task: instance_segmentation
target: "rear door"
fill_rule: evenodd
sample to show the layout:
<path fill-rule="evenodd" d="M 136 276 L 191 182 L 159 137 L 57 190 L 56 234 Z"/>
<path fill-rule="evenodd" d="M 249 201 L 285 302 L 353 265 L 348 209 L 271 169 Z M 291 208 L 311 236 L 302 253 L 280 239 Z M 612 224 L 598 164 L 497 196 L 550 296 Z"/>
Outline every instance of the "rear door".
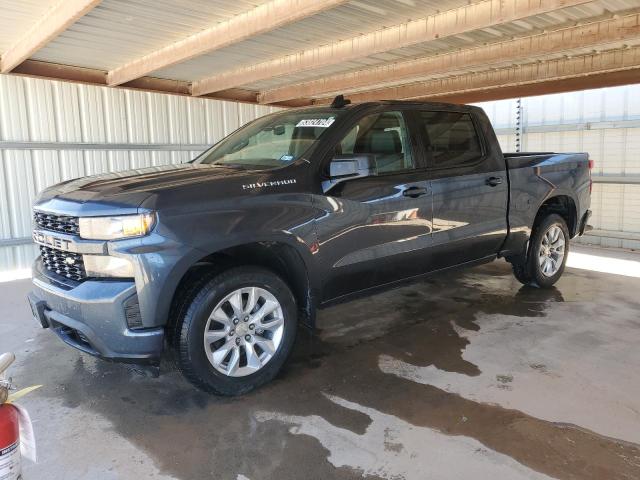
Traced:
<path fill-rule="evenodd" d="M 487 132 L 482 131 L 482 124 L 472 111 L 466 109 L 428 110 L 416 111 L 416 120 L 423 145 L 433 192 L 433 249 L 431 269 L 437 269 L 460 264 L 488 256 L 498 251 L 506 235 L 507 229 L 507 216 L 508 184 L 503 157 L 494 136 L 487 140 Z M 495 142 L 496 152 L 489 143 L 492 138 Z M 486 127 L 491 128 L 487 119 Z"/>
<path fill-rule="evenodd" d="M 402 111 L 394 110 L 368 114 L 355 121 L 333 151 L 331 155 L 374 154 L 377 167 L 376 175 L 344 181 L 333 186 L 317 199 L 330 214 L 317 220 L 320 262 L 326 270 L 323 298 L 327 300 L 360 290 L 393 281 L 425 271 L 428 265 L 427 258 L 431 240 L 431 191 L 425 168 L 416 152 L 414 136 Z"/>

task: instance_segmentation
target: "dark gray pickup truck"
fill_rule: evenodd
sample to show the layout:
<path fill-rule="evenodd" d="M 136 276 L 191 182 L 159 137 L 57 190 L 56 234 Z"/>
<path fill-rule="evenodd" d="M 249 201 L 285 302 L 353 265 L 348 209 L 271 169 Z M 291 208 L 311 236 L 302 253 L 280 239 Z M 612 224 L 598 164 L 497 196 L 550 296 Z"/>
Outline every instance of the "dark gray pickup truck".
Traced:
<path fill-rule="evenodd" d="M 571 238 L 584 232 L 590 214 L 591 166 L 587 154 L 528 153 L 503 154 L 486 114 L 477 107 L 433 103 L 379 102 L 351 105 L 339 97 L 331 106 L 296 109 L 271 114 L 246 125 L 187 164 L 128 171 L 67 181 L 42 191 L 34 206 L 34 239 L 42 252 L 33 265 L 33 290 L 29 298 L 35 317 L 65 342 L 85 352 L 110 360 L 157 364 L 164 349 L 174 348 L 181 371 L 198 387 L 219 394 L 241 394 L 274 378 L 291 351 L 299 323 L 313 328 L 316 308 L 451 268 L 477 265 L 502 257 L 513 265 L 514 274 L 520 282 L 549 288 L 562 275 Z"/>

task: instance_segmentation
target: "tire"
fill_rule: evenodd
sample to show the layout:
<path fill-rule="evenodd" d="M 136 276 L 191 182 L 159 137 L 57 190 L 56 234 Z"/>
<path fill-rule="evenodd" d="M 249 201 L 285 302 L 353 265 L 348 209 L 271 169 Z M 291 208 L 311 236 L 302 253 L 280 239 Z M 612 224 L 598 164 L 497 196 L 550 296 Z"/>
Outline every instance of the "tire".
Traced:
<path fill-rule="evenodd" d="M 294 296 L 285 282 L 272 272 L 262 267 L 234 267 L 221 273 L 211 275 L 206 281 L 196 282 L 191 290 L 178 299 L 175 311 L 177 315 L 174 339 L 178 368 L 189 381 L 201 390 L 218 395 L 231 396 L 241 395 L 269 382 L 277 375 L 291 352 L 295 339 L 297 327 L 297 310 Z M 250 295 L 255 298 L 255 308 L 249 310 L 251 304 Z M 272 312 L 262 317 L 260 312 L 267 312 L 273 307 Z M 205 328 L 208 334 L 205 342 Z"/>
<path fill-rule="evenodd" d="M 523 284 L 537 286 L 543 288 L 550 288 L 558 281 L 564 271 L 569 251 L 569 245 L 570 237 L 565 220 L 558 214 L 549 214 L 537 222 L 532 233 L 527 257 L 524 262 L 512 264 L 514 276 Z M 552 250 L 549 257 L 544 253 L 549 251 L 547 245 L 549 238 L 545 238 L 548 232 L 558 234 L 558 238 L 563 244 L 561 259 L 557 254 L 560 243 L 556 242 L 551 245 Z M 546 255 L 549 261 L 541 264 L 541 251 L 544 258 Z"/>
<path fill-rule="evenodd" d="M 533 277 L 529 274 L 529 269 L 526 263 L 513 263 L 512 266 L 513 273 L 518 281 L 525 285 L 531 285 L 533 281 Z"/>

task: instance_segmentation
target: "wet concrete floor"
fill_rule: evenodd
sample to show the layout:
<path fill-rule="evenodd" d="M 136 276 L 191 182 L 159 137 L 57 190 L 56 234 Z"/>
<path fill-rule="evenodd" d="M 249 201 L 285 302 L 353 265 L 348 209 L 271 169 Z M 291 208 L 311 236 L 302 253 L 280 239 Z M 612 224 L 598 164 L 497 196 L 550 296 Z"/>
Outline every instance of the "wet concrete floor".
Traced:
<path fill-rule="evenodd" d="M 0 283 L 0 351 L 13 350 L 19 358 L 11 372 L 18 386 L 44 385 L 21 401 L 33 418 L 39 450 L 38 464 L 25 463 L 25 479 L 306 479 L 471 479 L 640 479 L 640 278 L 570 267 L 554 290 L 520 287 L 504 261 L 446 275 L 321 311 L 317 336 L 301 333 L 293 358 L 275 382 L 246 396 L 232 399 L 213 397 L 195 390 L 166 361 L 160 378 L 145 377 L 122 365 L 101 362 L 68 347 L 33 322 L 24 297 L 29 287 L 28 280 Z M 607 250 L 577 250 L 606 258 Z M 640 255 L 629 255 L 629 259 L 640 262 Z"/>

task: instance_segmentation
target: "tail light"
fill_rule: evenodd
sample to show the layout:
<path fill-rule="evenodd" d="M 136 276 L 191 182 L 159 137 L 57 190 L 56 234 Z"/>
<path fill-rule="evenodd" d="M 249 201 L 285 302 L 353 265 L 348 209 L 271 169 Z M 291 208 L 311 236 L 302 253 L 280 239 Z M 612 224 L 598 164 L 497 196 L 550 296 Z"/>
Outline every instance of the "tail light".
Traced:
<path fill-rule="evenodd" d="M 593 159 L 589 159 L 588 163 L 589 171 L 589 177 L 590 181 L 589 192 L 591 195 L 593 187 L 592 172 L 595 163 Z"/>

